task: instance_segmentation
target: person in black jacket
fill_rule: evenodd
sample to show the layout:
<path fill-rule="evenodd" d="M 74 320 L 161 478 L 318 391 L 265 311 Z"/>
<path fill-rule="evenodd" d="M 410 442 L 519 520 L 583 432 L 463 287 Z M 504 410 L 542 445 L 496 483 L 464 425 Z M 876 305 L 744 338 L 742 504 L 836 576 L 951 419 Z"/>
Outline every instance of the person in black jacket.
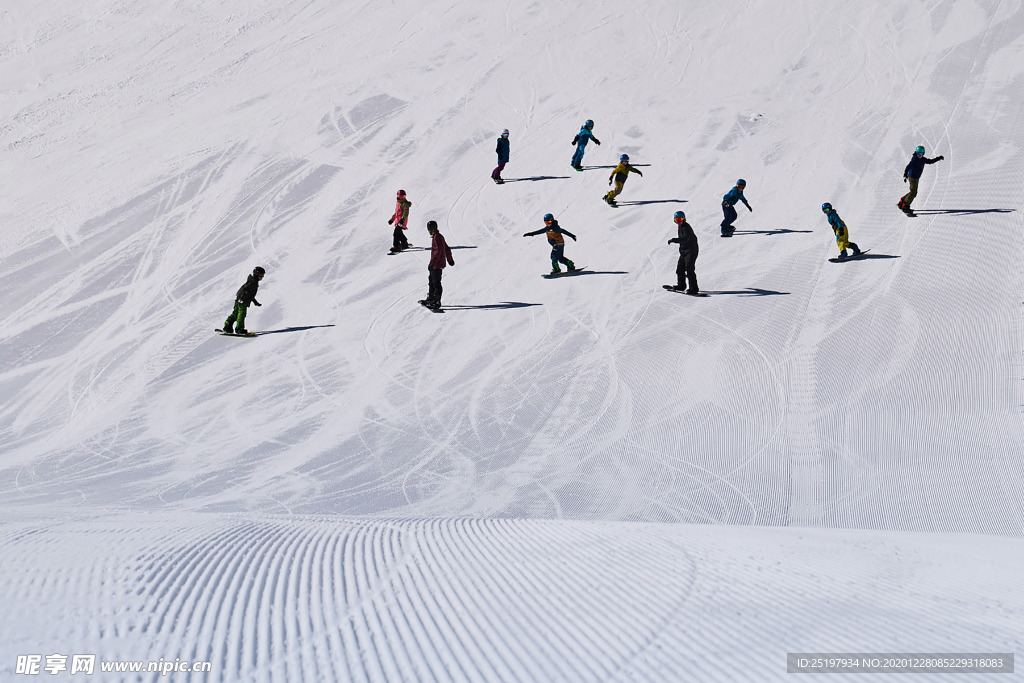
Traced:
<path fill-rule="evenodd" d="M 905 212 L 912 212 L 911 205 L 917 195 L 918 191 L 919 180 L 923 172 L 924 166 L 932 164 L 944 159 L 942 155 L 932 159 L 925 158 L 925 148 L 922 146 L 918 146 L 905 169 L 903 178 L 905 182 L 909 182 L 909 192 L 901 198 L 898 203 L 898 207 Z"/>
<path fill-rule="evenodd" d="M 232 325 L 236 324 L 234 334 L 249 334 L 244 326 L 247 310 L 250 303 L 256 306 L 263 305 L 255 299 L 259 285 L 265 274 L 264 267 L 257 266 L 247 278 L 247 282 L 240 287 L 236 294 L 233 311 L 224 324 L 223 331 L 228 334 L 232 334 Z"/>
<path fill-rule="evenodd" d="M 699 252 L 699 246 L 697 237 L 692 228 L 687 222 L 683 211 L 676 211 L 673 218 L 678 227 L 678 236 L 669 240 L 667 244 L 678 243 L 680 254 L 677 267 L 677 284 L 675 289 L 679 291 L 685 290 L 685 294 L 696 295 L 700 293 L 695 272 L 695 262 Z M 689 285 L 686 289 L 687 281 Z"/>

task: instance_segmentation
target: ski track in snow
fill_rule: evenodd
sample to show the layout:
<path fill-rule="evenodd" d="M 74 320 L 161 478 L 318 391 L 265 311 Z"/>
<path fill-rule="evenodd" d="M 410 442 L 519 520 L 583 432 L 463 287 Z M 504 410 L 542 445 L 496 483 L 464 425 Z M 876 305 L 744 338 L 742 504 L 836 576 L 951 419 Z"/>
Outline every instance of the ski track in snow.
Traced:
<path fill-rule="evenodd" d="M 325 3 L 163 7 L 152 0 L 42 7 L 18 0 L 0 19 L 0 138 L 10 170 L 0 202 L 0 396 L 0 598 L 6 606 L 0 677 L 12 676 L 17 654 L 97 651 L 105 659 L 209 659 L 217 680 L 782 680 L 786 651 L 1021 651 L 1020 537 L 1024 526 L 1022 343 L 1024 15 L 1019 3 L 915 2 L 815 5 L 563 4 L 337 6 Z M 699 237 L 701 300 L 663 292 L 675 276 L 672 212 L 683 208 Z M 444 315 L 423 310 L 431 219 L 439 221 L 457 263 L 444 271 Z M 565 255 L 590 272 L 544 281 L 550 248 L 543 236 L 523 238 L 549 211 L 574 234 Z M 216 336 L 236 290 L 257 263 L 269 271 L 247 321 L 253 340 Z M 913 219 L 896 210 L 903 164 L 917 143 L 946 159 L 926 168 Z M 834 265 L 835 243 L 818 207 L 832 201 L 870 258 Z M 719 239 L 720 197 L 742 175 L 754 212 L 741 209 L 734 237 Z M 409 251 L 389 257 L 390 214 L 398 187 L 410 193 Z M 628 178 L 617 209 L 599 202 L 616 158 L 625 151 L 645 174 Z M 586 117 L 598 122 L 580 174 L 569 168 L 572 135 Z M 501 187 L 489 182 L 495 139 L 508 126 L 513 150 Z"/>

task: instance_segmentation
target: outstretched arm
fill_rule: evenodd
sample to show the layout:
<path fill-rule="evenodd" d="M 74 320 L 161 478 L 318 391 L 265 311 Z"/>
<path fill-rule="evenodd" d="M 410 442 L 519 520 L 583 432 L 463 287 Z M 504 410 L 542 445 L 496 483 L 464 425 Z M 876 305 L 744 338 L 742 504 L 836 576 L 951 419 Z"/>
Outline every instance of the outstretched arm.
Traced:
<path fill-rule="evenodd" d="M 543 228 L 535 231 L 529 232 L 523 234 L 524 237 L 534 236 L 547 232 L 548 228 Z"/>

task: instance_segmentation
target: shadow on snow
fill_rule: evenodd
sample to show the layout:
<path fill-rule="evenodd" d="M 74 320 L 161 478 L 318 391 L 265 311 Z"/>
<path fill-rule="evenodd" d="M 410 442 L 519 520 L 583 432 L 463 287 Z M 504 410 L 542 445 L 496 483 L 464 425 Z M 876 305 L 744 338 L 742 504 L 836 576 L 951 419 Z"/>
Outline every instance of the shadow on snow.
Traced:
<path fill-rule="evenodd" d="M 920 210 L 914 209 L 914 213 L 919 214 L 939 215 L 940 214 L 957 214 L 961 215 L 989 213 L 1008 213 L 1016 211 L 1016 209 L 950 209 Z"/>
<path fill-rule="evenodd" d="M 768 290 L 759 288 L 747 288 L 743 290 L 701 290 L 705 294 L 748 296 L 788 295 L 791 293 L 772 290 Z"/>
<path fill-rule="evenodd" d="M 260 331 L 253 333 L 257 336 L 261 336 L 271 334 L 302 331 L 320 328 L 334 327 L 334 324 L 328 324 L 326 325 L 316 325 L 293 327 L 271 330 Z"/>
<path fill-rule="evenodd" d="M 530 307 L 544 305 L 539 303 L 513 302 L 503 302 L 496 304 L 468 305 L 443 305 L 444 310 L 491 310 L 508 309 Z"/>
<path fill-rule="evenodd" d="M 662 204 L 663 203 L 687 203 L 689 200 L 673 199 L 666 199 L 662 200 L 644 200 L 622 201 L 615 202 L 620 206 L 633 205 Z"/>
<path fill-rule="evenodd" d="M 732 235 L 749 234 L 756 234 L 773 235 L 795 233 L 810 233 L 815 232 L 812 230 L 774 229 L 776 230 L 735 230 Z"/>

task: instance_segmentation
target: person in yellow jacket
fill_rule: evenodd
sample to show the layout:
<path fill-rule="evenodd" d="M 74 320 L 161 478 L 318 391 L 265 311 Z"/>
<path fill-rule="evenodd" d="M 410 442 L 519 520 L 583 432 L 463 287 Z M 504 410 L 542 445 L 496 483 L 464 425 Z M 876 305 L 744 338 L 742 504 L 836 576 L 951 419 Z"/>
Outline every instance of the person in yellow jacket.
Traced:
<path fill-rule="evenodd" d="M 614 181 L 615 185 L 613 189 L 607 192 L 604 196 L 604 200 L 611 206 L 616 206 L 615 197 L 621 193 L 625 182 L 630 172 L 643 176 L 641 171 L 629 164 L 629 157 L 625 154 L 621 154 L 619 163 L 612 172 L 609 178 L 609 186 Z"/>

